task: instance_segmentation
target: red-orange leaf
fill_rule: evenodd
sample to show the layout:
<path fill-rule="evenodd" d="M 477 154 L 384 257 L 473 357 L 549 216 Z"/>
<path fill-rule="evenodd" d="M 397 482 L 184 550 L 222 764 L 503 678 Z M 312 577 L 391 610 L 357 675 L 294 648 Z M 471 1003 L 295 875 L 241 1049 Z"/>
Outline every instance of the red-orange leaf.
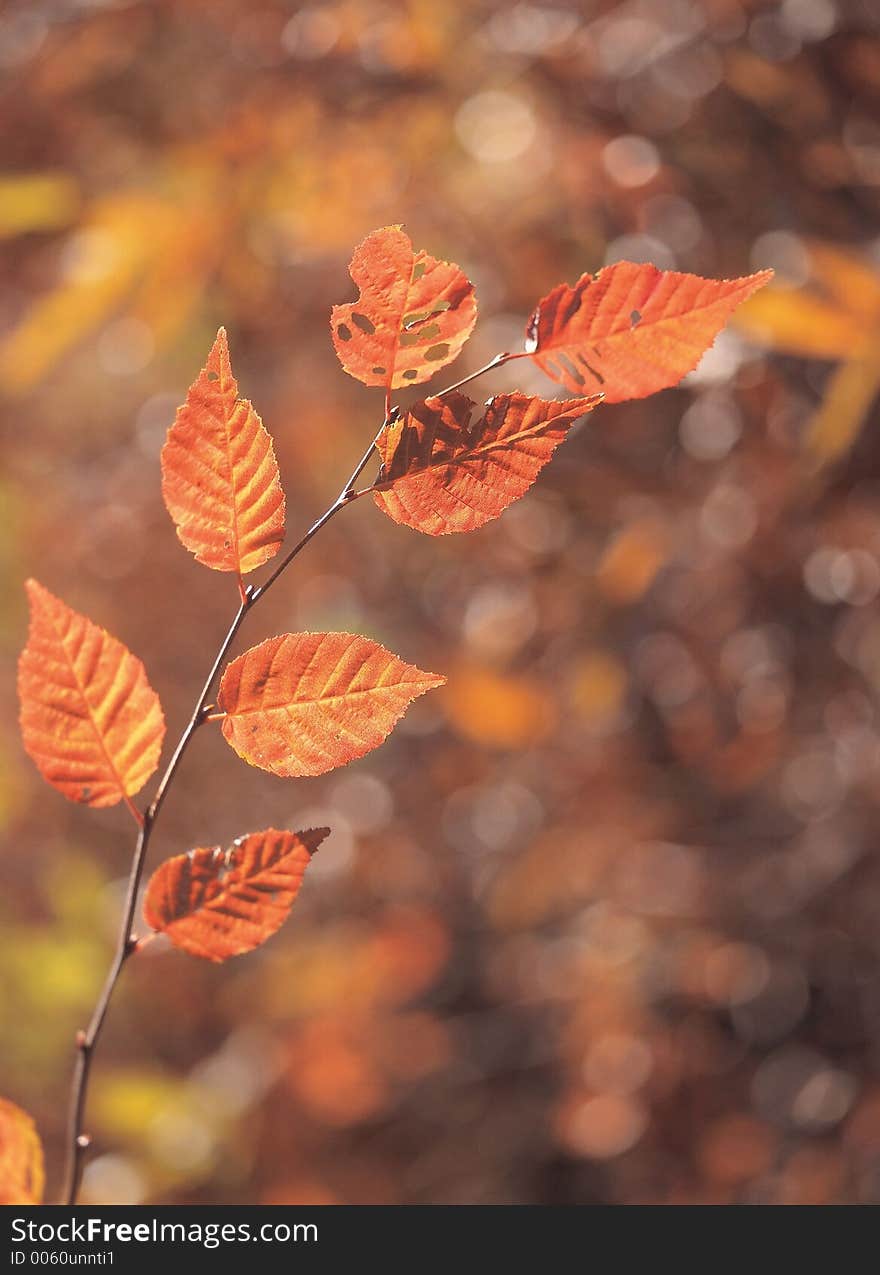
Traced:
<path fill-rule="evenodd" d="M 499 395 L 489 401 L 481 418 L 471 423 L 477 405 L 461 393 L 451 392 L 440 398 L 430 398 L 412 408 L 401 420 L 386 428 L 377 442 L 383 465 L 373 493 L 376 504 L 396 521 L 432 535 L 473 530 L 496 517 L 531 486 L 574 421 L 596 407 L 602 396 L 552 402 L 519 394 Z"/>
<path fill-rule="evenodd" d="M 674 385 L 695 368 L 739 304 L 771 278 L 772 270 L 733 280 L 712 280 L 677 272 L 664 272 L 652 265 L 622 261 L 599 271 L 595 277 L 584 273 L 574 287 L 562 283 L 539 302 L 527 326 L 525 348 L 542 370 L 574 393 L 603 391 L 607 402 L 641 398 Z"/>
<path fill-rule="evenodd" d="M 398 225 L 374 231 L 355 249 L 349 271 L 360 292 L 358 301 L 332 307 L 331 327 L 334 346 L 345 371 L 368 386 L 384 386 L 387 391 L 427 381 L 437 370 L 457 357 L 474 327 L 477 309 L 473 286 L 457 265 L 437 260 L 422 251 L 415 253 L 409 238 Z"/>
<path fill-rule="evenodd" d="M 225 713 L 221 731 L 235 751 L 247 762 L 285 777 L 319 775 L 364 755 L 383 741 L 414 698 L 444 683 L 445 678 L 408 665 L 379 644 L 361 636 L 334 632 L 286 634 L 269 639 L 230 663 L 222 677 L 217 707 Z"/>
<path fill-rule="evenodd" d="M 137 793 L 157 767 L 166 727 L 158 697 L 148 682 L 143 665 L 123 644 L 87 618 L 72 610 L 33 579 L 26 582 L 31 617 L 28 641 L 20 657 L 18 673 L 21 730 L 24 746 L 45 779 L 71 800 L 97 807 L 110 806 Z"/>
<path fill-rule="evenodd" d="M 181 542 L 202 563 L 218 571 L 250 572 L 276 554 L 284 538 L 285 503 L 272 441 L 251 403 L 238 397 L 238 386 L 232 372 L 225 329 L 220 329 L 205 365 L 176 414 L 161 455 L 163 496 Z"/>
<path fill-rule="evenodd" d="M 174 945 L 191 954 L 218 962 L 255 949 L 279 929 L 290 912 L 312 854 L 329 833 L 327 827 L 295 833 L 270 829 L 239 838 L 224 852 L 220 847 L 200 848 L 168 860 L 158 868 L 148 885 L 144 906 L 144 916 L 153 930 L 165 932 Z"/>
<path fill-rule="evenodd" d="M 44 1189 L 44 1171 L 42 1146 L 33 1121 L 29 1115 L 10 1101 L 0 1098 L 0 1205 L 33 1205 L 41 1203 Z"/>

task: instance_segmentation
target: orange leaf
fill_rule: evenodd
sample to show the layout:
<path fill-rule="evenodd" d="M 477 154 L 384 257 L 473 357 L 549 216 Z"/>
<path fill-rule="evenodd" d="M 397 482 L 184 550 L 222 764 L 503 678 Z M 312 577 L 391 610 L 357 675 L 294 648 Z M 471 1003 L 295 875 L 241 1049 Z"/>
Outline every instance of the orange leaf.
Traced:
<path fill-rule="evenodd" d="M 217 962 L 255 949 L 275 933 L 286 919 L 295 900 L 310 858 L 330 831 L 326 827 L 297 833 L 269 829 L 237 839 L 225 852 L 220 847 L 196 849 L 162 863 L 148 883 L 143 912 L 152 929 L 166 933 L 173 944 L 188 953 Z"/>
<path fill-rule="evenodd" d="M 0 1205 L 33 1205 L 42 1202 L 44 1186 L 44 1171 L 42 1146 L 33 1121 L 29 1115 L 10 1101 L 0 1098 Z"/>
<path fill-rule="evenodd" d="M 599 271 L 595 277 L 585 273 L 574 287 L 562 283 L 539 302 L 527 326 L 525 349 L 544 372 L 574 393 L 603 390 L 607 403 L 642 398 L 671 386 L 695 368 L 739 304 L 771 278 L 772 270 L 733 280 L 707 280 L 694 275 L 661 271 L 653 265 L 622 261 Z"/>
<path fill-rule="evenodd" d="M 148 683 L 143 664 L 122 643 L 85 617 L 70 609 L 35 580 L 26 581 L 31 615 L 29 637 L 19 661 L 18 688 L 21 707 L 20 724 L 25 748 L 45 779 L 71 800 L 97 807 L 110 806 L 137 793 L 157 767 L 166 726 L 157 694 Z"/>
<path fill-rule="evenodd" d="M 360 636 L 334 632 L 286 634 L 269 639 L 230 663 L 222 677 L 217 704 L 224 713 L 222 732 L 235 751 L 247 762 L 285 777 L 319 775 L 364 755 L 383 741 L 414 698 L 445 682 L 445 678 L 408 665 L 377 643 Z"/>
<path fill-rule="evenodd" d="M 284 539 L 285 504 L 272 442 L 252 404 L 238 397 L 238 386 L 232 372 L 225 329 L 220 329 L 205 365 L 177 413 L 161 455 L 163 496 L 181 542 L 200 562 L 216 570 L 248 573 L 275 555 Z"/>
<path fill-rule="evenodd" d="M 602 396 L 552 402 L 515 393 L 491 398 L 481 418 L 471 423 L 476 404 L 462 394 L 454 391 L 419 403 L 403 418 L 386 428 L 377 442 L 383 464 L 373 499 L 395 521 L 433 535 L 474 530 L 495 517 L 526 492 L 576 419 L 595 408 Z"/>
<path fill-rule="evenodd" d="M 398 225 L 374 231 L 354 251 L 349 271 L 360 292 L 358 301 L 332 307 L 331 328 L 335 349 L 345 371 L 368 386 L 384 386 L 387 391 L 426 381 L 440 368 L 456 358 L 473 329 L 477 310 L 474 288 L 458 266 L 435 259 L 422 251 L 414 253 L 411 241 Z"/>

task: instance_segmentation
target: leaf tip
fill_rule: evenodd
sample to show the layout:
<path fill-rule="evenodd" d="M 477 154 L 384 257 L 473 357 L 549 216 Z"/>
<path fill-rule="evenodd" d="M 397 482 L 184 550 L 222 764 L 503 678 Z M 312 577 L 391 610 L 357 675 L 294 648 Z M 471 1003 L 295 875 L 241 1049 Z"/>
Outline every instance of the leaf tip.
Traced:
<path fill-rule="evenodd" d="M 24 587 L 31 615 L 35 614 L 38 609 L 43 609 L 59 601 L 48 589 L 32 576 L 24 581 Z"/>
<path fill-rule="evenodd" d="M 769 283 L 775 278 L 775 270 L 772 268 L 767 268 L 752 275 L 753 286 L 752 291 L 755 291 Z"/>
<path fill-rule="evenodd" d="M 318 828 L 312 828 L 301 831 L 298 835 L 303 843 L 310 856 L 313 856 L 324 840 L 330 835 L 331 829 L 328 827 L 320 827 Z"/>
<path fill-rule="evenodd" d="M 210 374 L 219 372 L 224 379 L 226 375 L 231 375 L 231 364 L 227 332 L 224 326 L 220 326 L 211 348 L 203 374 L 206 372 Z"/>

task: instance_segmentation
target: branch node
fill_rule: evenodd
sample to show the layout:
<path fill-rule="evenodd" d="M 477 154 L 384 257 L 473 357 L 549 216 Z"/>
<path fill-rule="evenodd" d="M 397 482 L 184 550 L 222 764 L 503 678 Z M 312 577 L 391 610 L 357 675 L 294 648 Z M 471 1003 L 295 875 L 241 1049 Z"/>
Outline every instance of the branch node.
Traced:
<path fill-rule="evenodd" d="M 85 1051 L 87 1048 L 87 1037 L 86 1033 L 83 1029 L 79 1029 L 76 1033 L 75 1038 L 76 1048 L 81 1051 Z"/>

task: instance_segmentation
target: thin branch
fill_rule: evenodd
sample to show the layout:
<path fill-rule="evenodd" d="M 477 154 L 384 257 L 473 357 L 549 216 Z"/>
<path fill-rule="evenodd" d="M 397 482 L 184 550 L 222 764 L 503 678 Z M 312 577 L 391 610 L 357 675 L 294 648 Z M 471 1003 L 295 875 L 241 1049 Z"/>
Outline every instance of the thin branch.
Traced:
<path fill-rule="evenodd" d="M 525 356 L 525 352 L 503 352 L 498 354 L 482 367 L 451 385 L 438 392 L 432 397 L 441 397 L 458 389 L 490 371 L 502 366 L 508 362 Z"/>
<path fill-rule="evenodd" d="M 91 1139 L 82 1131 L 92 1060 L 118 979 L 126 962 L 140 944 L 133 933 L 138 896 L 152 831 L 181 761 L 197 729 L 207 720 L 217 720 L 210 699 L 217 676 L 246 615 L 265 594 L 320 529 L 337 513 L 364 493 L 352 489 L 372 456 L 381 429 L 355 467 L 333 504 L 320 516 L 260 588 L 241 585 L 241 603 L 219 648 L 192 713 L 158 785 L 154 798 L 144 814 L 128 803 L 139 824 L 139 832 L 132 859 L 117 946 L 100 995 L 87 1028 L 77 1034 L 77 1058 L 72 1080 L 68 1122 L 66 1180 L 63 1201 L 71 1205 L 76 1202 L 82 1174 L 84 1157 Z"/>
<path fill-rule="evenodd" d="M 143 815 L 127 797 L 127 805 L 140 826 L 131 865 L 117 946 L 100 995 L 87 1028 L 77 1034 L 77 1059 L 72 1080 L 68 1122 L 67 1168 L 64 1202 L 75 1205 L 81 1180 L 84 1158 L 91 1141 L 83 1131 L 83 1125 L 92 1061 L 118 979 L 127 960 L 150 936 L 138 940 L 133 932 L 138 896 L 151 835 L 164 801 L 184 755 L 195 733 L 204 722 L 217 720 L 222 715 L 209 700 L 220 669 L 246 616 L 318 532 L 342 509 L 370 491 L 371 487 L 355 490 L 356 483 L 372 456 L 382 431 L 397 419 L 398 409 L 391 406 L 389 394 L 383 424 L 358 462 L 335 500 L 295 544 L 261 586 L 246 586 L 239 575 L 237 581 L 241 602 L 217 653 L 192 713 L 158 785 L 152 802 Z M 447 394 L 521 354 L 500 353 L 483 367 L 440 392 Z"/>
<path fill-rule="evenodd" d="M 333 504 L 316 520 L 299 541 L 292 548 L 263 584 L 250 592 L 250 602 L 251 606 L 270 589 L 278 578 L 324 525 L 342 509 L 364 493 L 353 491 L 356 482 L 371 458 L 377 441 L 385 427 L 393 418 L 393 414 L 388 416 L 355 467 Z"/>

